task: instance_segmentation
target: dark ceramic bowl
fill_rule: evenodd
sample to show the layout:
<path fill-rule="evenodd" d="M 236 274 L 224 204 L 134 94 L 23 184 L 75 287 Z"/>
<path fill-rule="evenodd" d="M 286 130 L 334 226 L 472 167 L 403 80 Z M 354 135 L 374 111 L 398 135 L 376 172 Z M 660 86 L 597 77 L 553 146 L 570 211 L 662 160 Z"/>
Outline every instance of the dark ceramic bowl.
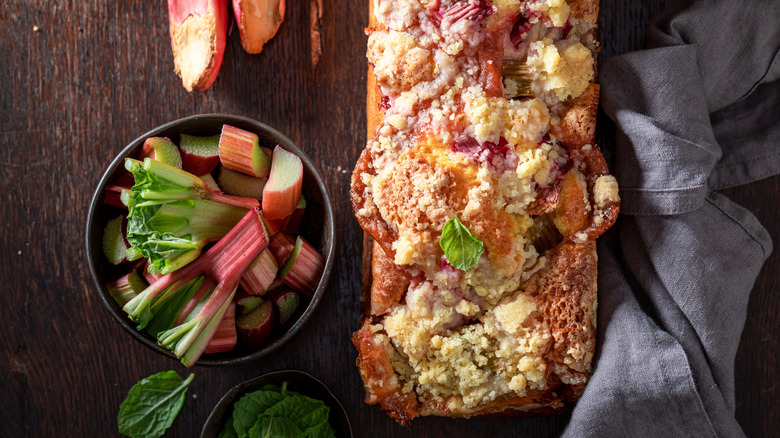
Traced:
<path fill-rule="evenodd" d="M 271 343 L 259 350 L 250 350 L 240 346 L 229 352 L 203 355 L 198 361 L 198 365 L 230 365 L 253 361 L 275 350 L 292 338 L 312 315 L 323 295 L 334 263 L 335 243 L 335 232 L 332 202 L 324 182 L 310 158 L 286 137 L 274 129 L 262 123 L 244 117 L 229 115 L 211 114 L 191 116 L 162 125 L 140 136 L 127 145 L 111 163 L 98 184 L 92 199 L 88 215 L 86 231 L 86 242 L 89 267 L 100 297 L 111 314 L 122 327 L 136 339 L 157 352 L 175 358 L 171 352 L 158 344 L 154 337 L 137 330 L 135 325 L 110 295 L 106 286 L 108 282 L 128 272 L 128 267 L 111 265 L 102 253 L 102 232 L 108 220 L 120 214 L 120 210 L 104 204 L 104 188 L 124 173 L 124 159 L 136 155 L 147 137 L 168 137 L 176 141 L 181 133 L 193 135 L 215 135 L 220 133 L 223 125 L 228 124 L 258 134 L 261 146 L 272 148 L 278 144 L 299 156 L 303 162 L 304 174 L 303 192 L 307 201 L 301 235 L 325 257 L 325 267 L 315 292 L 306 306 L 302 306 Z"/>
<path fill-rule="evenodd" d="M 329 421 L 337 438 L 349 438 L 353 436 L 347 414 L 342 405 L 324 384 L 317 379 L 304 372 L 295 370 L 286 370 L 269 373 L 242 383 L 232 388 L 217 404 L 207 419 L 201 432 L 200 438 L 217 438 L 222 430 L 226 421 L 232 416 L 234 403 L 247 393 L 258 390 L 267 385 L 272 384 L 278 386 L 287 381 L 287 389 L 322 401 L 330 408 Z"/>

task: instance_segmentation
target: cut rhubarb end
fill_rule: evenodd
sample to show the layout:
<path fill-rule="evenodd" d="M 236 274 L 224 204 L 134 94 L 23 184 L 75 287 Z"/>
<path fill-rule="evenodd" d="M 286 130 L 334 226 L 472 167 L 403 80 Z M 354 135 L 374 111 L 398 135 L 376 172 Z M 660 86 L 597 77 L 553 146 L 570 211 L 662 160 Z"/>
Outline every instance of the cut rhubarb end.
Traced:
<path fill-rule="evenodd" d="M 226 194 L 249 198 L 258 199 L 262 197 L 263 190 L 268 178 L 259 178 L 247 175 L 237 171 L 232 170 L 224 166 L 219 169 L 218 180 L 219 186 Z"/>
<path fill-rule="evenodd" d="M 244 273 L 241 279 L 240 284 L 242 288 L 247 294 L 254 295 L 262 295 L 273 282 L 278 271 L 278 263 L 269 249 L 263 251 L 248 269 Z"/>
<path fill-rule="evenodd" d="M 262 207 L 265 216 L 270 219 L 281 219 L 290 215 L 296 208 L 300 200 L 303 177 L 303 166 L 299 157 L 279 146 L 274 149 L 273 158 L 268 182 L 263 190 Z"/>
<path fill-rule="evenodd" d="M 116 265 L 120 264 L 126 261 L 126 255 L 129 246 L 124 235 L 124 229 L 123 224 L 124 220 L 124 216 L 119 216 L 108 221 L 103 232 L 102 246 L 103 252 L 106 257 L 111 264 Z"/>
<path fill-rule="evenodd" d="M 104 194 L 104 204 L 122 209 L 127 210 L 127 205 L 123 202 L 122 193 L 123 190 L 129 190 L 130 186 L 125 187 L 116 185 L 111 186 L 106 186 Z"/>
<path fill-rule="evenodd" d="M 210 354 L 231 351 L 237 344 L 237 334 L 235 318 L 236 307 L 235 303 L 231 303 L 219 324 L 214 335 L 204 351 L 204 354 Z"/>
<path fill-rule="evenodd" d="M 219 163 L 218 147 L 220 136 L 200 137 L 183 134 L 180 135 L 180 148 L 183 170 L 187 171 L 196 175 L 203 175 L 211 173 Z"/>
<path fill-rule="evenodd" d="M 134 269 L 129 273 L 124 275 L 113 281 L 107 285 L 110 294 L 121 308 L 128 302 L 149 286 Z"/>
<path fill-rule="evenodd" d="M 271 157 L 264 152 L 259 145 L 259 140 L 256 134 L 225 124 L 223 127 L 219 144 L 219 155 L 222 165 L 227 168 L 239 172 L 258 178 L 264 178 L 268 176 L 271 165 Z"/>
<path fill-rule="evenodd" d="M 264 46 L 277 32 L 284 19 L 286 4 L 285 0 L 233 0 L 234 15 L 238 25 L 242 47 L 247 52 L 251 54 L 256 54 L 261 52 Z"/>
<path fill-rule="evenodd" d="M 240 298 L 236 299 L 238 313 L 239 317 L 247 314 L 251 312 L 258 307 L 265 301 L 263 297 L 257 296 L 245 295 Z"/>
<path fill-rule="evenodd" d="M 255 349 L 264 346 L 270 340 L 275 324 L 275 318 L 273 304 L 269 301 L 264 301 L 262 304 L 247 314 L 240 317 L 236 320 L 238 335 L 240 341 L 244 346 Z"/>
<path fill-rule="evenodd" d="M 215 194 L 223 194 L 219 186 L 212 176 L 208 172 L 200 177 L 208 189 L 210 191 Z"/>
<path fill-rule="evenodd" d="M 296 243 L 292 236 L 285 233 L 277 233 L 271 240 L 269 244 L 269 249 L 274 256 L 279 265 L 284 265 L 287 261 L 294 249 Z"/>
<path fill-rule="evenodd" d="M 170 30 L 175 70 L 186 90 L 206 91 L 214 83 L 222 63 L 227 36 L 228 16 L 227 0 L 168 0 Z"/>
<path fill-rule="evenodd" d="M 178 148 L 172 141 L 167 138 L 161 137 L 151 137 L 146 139 L 138 156 L 139 161 L 148 158 L 159 161 L 174 167 L 181 169 L 182 167 L 182 158 Z"/>
<path fill-rule="evenodd" d="M 300 304 L 301 300 L 300 296 L 298 293 L 286 288 L 279 288 L 268 295 L 268 299 L 273 302 L 279 316 L 279 324 L 282 325 L 286 323 L 294 315 Z"/>
<path fill-rule="evenodd" d="M 305 294 L 311 296 L 316 288 L 320 278 L 324 269 L 324 257 L 306 241 L 302 237 L 298 236 L 292 253 L 280 272 L 280 276 L 285 284 L 296 290 Z"/>

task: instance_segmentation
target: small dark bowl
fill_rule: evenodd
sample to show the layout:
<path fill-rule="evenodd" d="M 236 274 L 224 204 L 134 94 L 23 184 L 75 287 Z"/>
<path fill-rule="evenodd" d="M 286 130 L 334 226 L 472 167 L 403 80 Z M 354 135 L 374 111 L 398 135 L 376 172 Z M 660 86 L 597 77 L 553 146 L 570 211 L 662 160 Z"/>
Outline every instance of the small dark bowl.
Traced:
<path fill-rule="evenodd" d="M 299 309 L 297 313 L 272 342 L 260 350 L 249 350 L 240 346 L 229 352 L 203 355 L 198 361 L 198 365 L 231 365 L 253 361 L 277 349 L 295 335 L 314 312 L 324 292 L 333 267 L 335 248 L 335 229 L 332 202 L 323 179 L 309 157 L 286 137 L 269 126 L 251 119 L 232 115 L 210 114 L 191 116 L 164 124 L 140 136 L 127 145 L 112 162 L 101 179 L 91 201 L 86 228 L 86 240 L 88 261 L 91 273 L 100 296 L 106 307 L 123 328 L 135 338 L 151 349 L 175 359 L 171 352 L 158 344 L 155 338 L 139 330 L 110 295 L 106 286 L 108 282 L 129 271 L 127 266 L 115 266 L 108 262 L 102 251 L 102 232 L 108 219 L 121 214 L 119 210 L 104 204 L 104 189 L 124 172 L 124 158 L 136 155 L 147 137 L 168 137 L 177 142 L 180 133 L 195 135 L 212 135 L 219 134 L 224 123 L 258 134 L 261 146 L 272 148 L 278 144 L 299 156 L 303 162 L 304 174 L 303 193 L 307 200 L 301 235 L 324 255 L 325 261 L 323 274 L 313 295 L 305 308 Z"/>
<path fill-rule="evenodd" d="M 330 409 L 329 421 L 335 432 L 336 438 L 349 438 L 353 437 L 347 413 L 338 400 L 322 382 L 305 372 L 294 370 L 286 370 L 269 373 L 242 383 L 232 388 L 217 404 L 207 419 L 200 434 L 200 438 L 214 438 L 218 437 L 223 428 L 225 423 L 232 415 L 234 403 L 247 393 L 258 390 L 269 384 L 279 385 L 283 382 L 287 381 L 287 389 L 323 401 Z"/>

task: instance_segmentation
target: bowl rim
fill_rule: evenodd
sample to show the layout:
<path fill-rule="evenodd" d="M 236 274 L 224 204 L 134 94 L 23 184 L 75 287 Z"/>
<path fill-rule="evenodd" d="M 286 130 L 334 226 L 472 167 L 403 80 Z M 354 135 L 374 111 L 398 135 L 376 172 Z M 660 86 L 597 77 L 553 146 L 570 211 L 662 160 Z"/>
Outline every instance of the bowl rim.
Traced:
<path fill-rule="evenodd" d="M 217 420 L 216 416 L 218 411 L 224 404 L 229 402 L 240 392 L 248 392 L 248 387 L 255 385 L 263 380 L 274 379 L 279 379 L 280 376 L 293 374 L 312 381 L 321 386 L 339 408 L 342 414 L 349 433 L 348 437 L 351 438 L 353 434 L 349 417 L 346 410 L 340 401 L 333 393 L 327 385 L 317 378 L 306 372 L 294 369 L 288 369 L 269 372 L 253 378 L 240 382 L 229 389 L 212 408 L 201 429 L 200 438 L 204 438 L 206 429 L 210 422 Z"/>
<path fill-rule="evenodd" d="M 114 158 L 104 172 L 93 194 L 88 211 L 85 233 L 85 240 L 89 270 L 102 302 L 122 328 L 147 347 L 174 360 L 180 361 L 171 351 L 154 342 L 150 336 L 136 329 L 134 323 L 116 312 L 104 285 L 100 283 L 91 248 L 91 230 L 96 226 L 94 219 L 97 209 L 102 205 L 101 196 L 110 178 L 131 151 L 141 146 L 144 140 L 168 130 L 175 129 L 178 125 L 193 121 L 212 120 L 227 123 L 236 122 L 251 125 L 258 130 L 263 131 L 278 140 L 280 145 L 298 155 L 314 176 L 315 183 L 323 193 L 323 211 L 326 218 L 323 233 L 327 236 L 324 250 L 325 265 L 320 279 L 307 307 L 295 323 L 291 326 L 279 337 L 263 348 L 243 356 L 233 358 L 211 359 L 202 356 L 194 365 L 211 366 L 237 365 L 252 362 L 278 349 L 292 338 L 310 318 L 318 306 L 327 287 L 334 263 L 336 243 L 335 222 L 332 199 L 328 189 L 318 169 L 307 154 L 286 136 L 271 126 L 248 117 L 217 113 L 207 113 L 188 116 L 160 125 L 138 136 L 125 146 Z"/>

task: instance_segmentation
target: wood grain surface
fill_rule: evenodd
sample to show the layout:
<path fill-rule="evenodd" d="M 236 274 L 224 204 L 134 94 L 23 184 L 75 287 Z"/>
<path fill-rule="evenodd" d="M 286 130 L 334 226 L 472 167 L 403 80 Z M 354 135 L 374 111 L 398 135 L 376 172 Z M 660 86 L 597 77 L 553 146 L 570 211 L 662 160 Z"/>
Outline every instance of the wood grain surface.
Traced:
<path fill-rule="evenodd" d="M 116 324 L 99 299 L 86 266 L 85 228 L 88 203 L 106 165 L 131 139 L 162 123 L 193 114 L 220 112 L 246 116 L 272 125 L 296 142 L 317 162 L 336 204 L 338 250 L 335 269 L 327 293 L 315 315 L 294 339 L 271 356 L 249 365 L 224 368 L 193 367 L 196 376 L 184 408 L 166 436 L 195 437 L 218 399 L 233 385 L 269 371 L 293 368 L 308 372 L 323 380 L 346 406 L 356 437 L 390 437 L 557 436 L 565 427 L 568 417 L 456 420 L 430 418 L 415 420 L 412 430 L 401 428 L 375 407 L 365 406 L 350 335 L 358 326 L 362 237 L 348 201 L 349 174 L 365 142 L 365 26 L 367 22 L 367 1 L 288 0 L 286 22 L 261 55 L 249 55 L 242 51 L 236 31 L 229 37 L 223 67 L 213 88 L 205 94 L 187 94 L 173 71 L 165 1 L 97 0 L 5 0 L 0 3 L 0 207 L 1 294 L 0 303 L 0 436 L 16 437 L 73 436 L 117 436 L 116 413 L 129 388 L 140 378 L 171 368 L 187 374 L 185 367 L 142 346 Z M 780 251 L 776 250 L 765 266 L 750 298 L 749 315 L 736 361 L 736 416 L 749 436 L 777 436 L 780 419 L 778 357 L 780 351 Z M 602 58 L 642 47 L 645 26 L 670 0 L 603 0 L 601 18 Z M 780 177 L 723 192 L 755 213 L 776 241 L 780 233 Z M 315 66 L 310 29 L 319 27 L 322 52 Z M 321 23 L 311 22 L 320 13 Z"/>

